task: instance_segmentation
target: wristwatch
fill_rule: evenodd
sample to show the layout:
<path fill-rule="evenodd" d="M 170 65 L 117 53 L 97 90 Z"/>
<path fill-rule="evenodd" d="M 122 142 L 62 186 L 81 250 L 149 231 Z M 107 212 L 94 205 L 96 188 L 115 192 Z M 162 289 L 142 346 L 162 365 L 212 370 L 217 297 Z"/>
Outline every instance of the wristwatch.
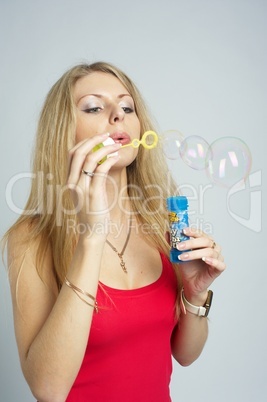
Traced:
<path fill-rule="evenodd" d="M 209 313 L 211 306 L 212 302 L 213 294 L 212 290 L 208 290 L 208 295 L 206 300 L 203 306 L 197 306 L 193 305 L 187 301 L 184 295 L 184 291 L 182 288 L 181 295 L 181 307 L 184 313 L 186 313 L 185 310 L 189 311 L 189 312 L 198 316 L 205 317 L 207 317 Z"/>

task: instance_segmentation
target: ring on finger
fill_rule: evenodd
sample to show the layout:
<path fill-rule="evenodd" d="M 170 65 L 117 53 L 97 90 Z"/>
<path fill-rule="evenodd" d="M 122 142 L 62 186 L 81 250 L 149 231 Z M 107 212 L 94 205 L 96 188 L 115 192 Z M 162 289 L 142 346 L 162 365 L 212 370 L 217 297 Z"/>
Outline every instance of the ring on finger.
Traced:
<path fill-rule="evenodd" d="M 94 173 L 92 172 L 86 171 L 83 169 L 82 168 L 82 173 L 90 177 L 93 177 L 94 175 Z"/>
<path fill-rule="evenodd" d="M 214 240 L 213 243 L 211 247 L 212 248 L 214 249 L 216 246 L 216 242 Z"/>

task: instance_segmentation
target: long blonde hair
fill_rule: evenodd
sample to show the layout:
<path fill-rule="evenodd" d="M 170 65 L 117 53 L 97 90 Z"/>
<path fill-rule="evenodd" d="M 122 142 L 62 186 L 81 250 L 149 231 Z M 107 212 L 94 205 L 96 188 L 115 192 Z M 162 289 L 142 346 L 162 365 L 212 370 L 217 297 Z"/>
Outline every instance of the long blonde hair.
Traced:
<path fill-rule="evenodd" d="M 67 219 L 71 219 L 77 223 L 73 202 L 69 191 L 64 188 L 68 172 L 68 150 L 73 147 L 75 140 L 76 116 L 75 105 L 73 97 L 73 87 L 79 79 L 93 72 L 102 72 L 113 75 L 118 78 L 128 91 L 134 100 L 137 115 L 140 121 L 141 133 L 150 130 L 155 130 L 155 126 L 152 122 L 140 93 L 135 85 L 121 70 L 110 64 L 102 62 L 90 64 L 80 64 L 70 69 L 56 82 L 47 95 L 40 117 L 38 126 L 33 165 L 33 173 L 35 178 L 32 183 L 30 194 L 24 212 L 6 234 L 5 239 L 23 223 L 28 223 L 30 228 L 27 242 L 38 238 L 40 239 L 37 257 L 37 271 L 41 277 L 41 262 L 48 246 L 51 247 L 54 266 L 54 272 L 59 290 L 63 282 L 77 242 L 77 235 L 73 230 L 68 234 L 67 225 Z M 128 193 L 131 200 L 133 210 L 137 215 L 138 222 L 148 225 L 157 230 L 151 230 L 149 236 L 154 245 L 162 252 L 167 255 L 169 251 L 169 247 L 165 237 L 166 225 L 167 221 L 165 203 L 166 197 L 177 193 L 177 186 L 171 177 L 160 147 L 150 150 L 140 147 L 135 161 L 127 167 Z M 60 208 L 60 216 L 57 207 L 59 196 L 64 209 Z"/>

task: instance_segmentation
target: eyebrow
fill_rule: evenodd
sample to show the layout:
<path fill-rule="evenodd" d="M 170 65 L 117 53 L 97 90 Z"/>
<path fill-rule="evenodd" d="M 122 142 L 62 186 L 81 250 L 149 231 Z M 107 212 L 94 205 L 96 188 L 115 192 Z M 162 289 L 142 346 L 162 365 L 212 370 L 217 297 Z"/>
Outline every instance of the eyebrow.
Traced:
<path fill-rule="evenodd" d="M 79 98 L 77 103 L 82 99 L 87 96 L 92 96 L 102 99 L 100 98 L 105 98 L 105 95 L 97 94 L 91 93 L 93 94 L 86 94 Z M 133 99 L 131 95 L 127 93 L 128 94 L 121 94 L 116 97 L 120 99 L 126 96 L 131 97 Z"/>

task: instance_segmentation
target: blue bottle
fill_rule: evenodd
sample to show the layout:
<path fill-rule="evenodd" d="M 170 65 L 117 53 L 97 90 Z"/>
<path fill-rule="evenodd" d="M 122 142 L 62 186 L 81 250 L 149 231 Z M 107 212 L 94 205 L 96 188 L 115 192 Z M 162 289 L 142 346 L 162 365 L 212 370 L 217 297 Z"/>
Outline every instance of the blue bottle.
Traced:
<path fill-rule="evenodd" d="M 183 262 L 178 259 L 179 255 L 186 250 L 179 251 L 176 247 L 179 242 L 184 241 L 189 239 L 189 237 L 183 234 L 183 229 L 189 226 L 188 219 L 188 201 L 186 196 L 176 196 L 172 197 L 167 197 L 167 206 L 169 222 L 170 234 L 170 244 L 171 248 L 170 253 L 170 261 L 176 263 Z"/>

